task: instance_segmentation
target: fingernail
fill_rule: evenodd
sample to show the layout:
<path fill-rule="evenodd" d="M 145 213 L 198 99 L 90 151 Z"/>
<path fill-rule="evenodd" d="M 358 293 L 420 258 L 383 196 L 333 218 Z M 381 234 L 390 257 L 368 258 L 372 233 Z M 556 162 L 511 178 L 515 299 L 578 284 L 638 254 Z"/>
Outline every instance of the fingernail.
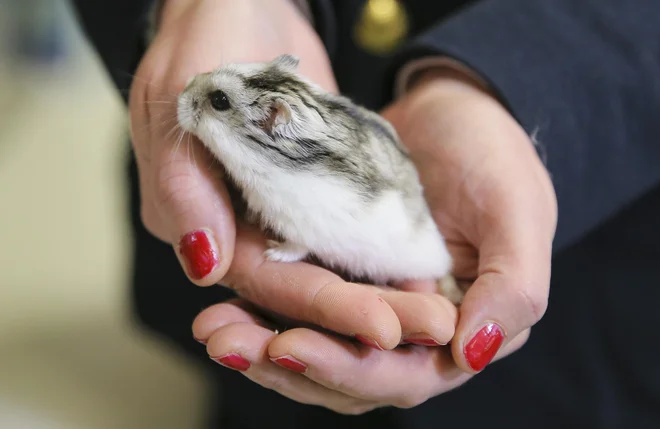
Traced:
<path fill-rule="evenodd" d="M 202 279 L 212 272 L 218 263 L 218 256 L 210 239 L 207 231 L 201 230 L 197 230 L 184 235 L 181 239 L 179 244 L 180 252 L 185 261 L 187 271 L 194 280 Z"/>
<path fill-rule="evenodd" d="M 494 323 L 489 323 L 476 333 L 476 335 L 464 346 L 464 354 L 469 365 L 474 371 L 482 371 L 492 360 L 502 344 L 504 339 L 504 335 L 500 326 Z"/>
<path fill-rule="evenodd" d="M 193 336 L 194 340 L 203 345 L 207 345 L 207 344 L 206 340 L 195 338 L 197 337 L 194 337 Z"/>
<path fill-rule="evenodd" d="M 250 368 L 250 362 L 236 353 L 230 353 L 221 357 L 211 357 L 211 359 L 220 364 L 229 368 L 240 371 L 245 371 Z"/>
<path fill-rule="evenodd" d="M 446 345 L 439 342 L 427 335 L 423 334 L 414 334 L 403 339 L 404 343 L 408 343 L 417 345 L 426 346 L 441 346 Z"/>
<path fill-rule="evenodd" d="M 276 358 L 269 359 L 276 364 L 286 369 L 299 373 L 304 373 L 308 366 L 293 357 L 289 355 L 285 356 Z"/>
<path fill-rule="evenodd" d="M 384 350 L 376 341 L 361 335 L 357 334 L 356 336 L 355 334 L 355 338 L 362 343 L 368 346 L 378 350 Z"/>

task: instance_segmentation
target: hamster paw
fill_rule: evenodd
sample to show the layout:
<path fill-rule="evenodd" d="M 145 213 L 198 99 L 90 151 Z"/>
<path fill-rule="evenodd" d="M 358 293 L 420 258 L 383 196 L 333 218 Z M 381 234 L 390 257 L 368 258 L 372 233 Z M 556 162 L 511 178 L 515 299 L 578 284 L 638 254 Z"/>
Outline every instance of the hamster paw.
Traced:
<path fill-rule="evenodd" d="M 269 250 L 265 251 L 264 254 L 267 260 L 275 262 L 296 262 L 305 259 L 309 253 L 308 249 L 301 245 L 289 242 L 281 243 L 270 239 L 267 243 Z"/>
<path fill-rule="evenodd" d="M 443 296 L 453 303 L 454 305 L 459 306 L 464 298 L 465 293 L 460 287 L 452 275 L 448 274 L 448 275 L 441 279 L 437 283 L 437 287 L 439 294 Z"/>

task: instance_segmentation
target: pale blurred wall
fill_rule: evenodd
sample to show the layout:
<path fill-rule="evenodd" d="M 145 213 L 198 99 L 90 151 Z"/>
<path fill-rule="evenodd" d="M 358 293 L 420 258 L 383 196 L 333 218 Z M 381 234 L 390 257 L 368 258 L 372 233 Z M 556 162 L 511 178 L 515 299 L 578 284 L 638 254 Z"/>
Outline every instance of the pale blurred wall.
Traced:
<path fill-rule="evenodd" d="M 131 325 L 127 316 L 128 272 L 131 256 L 125 177 L 126 133 L 124 106 L 89 47 L 80 38 L 78 28 L 70 24 L 65 38 L 71 51 L 59 64 L 24 65 L 19 67 L 15 57 L 9 57 L 6 44 L 0 48 L 0 429 L 26 428 L 198 428 L 206 389 L 200 374 L 183 357 Z M 8 23 L 12 18 L 11 3 L 0 1 L 0 40 L 7 40 Z"/>

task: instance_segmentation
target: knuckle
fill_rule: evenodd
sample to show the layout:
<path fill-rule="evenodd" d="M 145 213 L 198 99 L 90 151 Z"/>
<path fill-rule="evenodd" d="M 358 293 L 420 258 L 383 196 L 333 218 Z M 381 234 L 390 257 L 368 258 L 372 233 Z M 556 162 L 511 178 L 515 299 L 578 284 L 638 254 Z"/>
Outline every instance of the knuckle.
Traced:
<path fill-rule="evenodd" d="M 193 189 L 191 189 L 190 179 L 191 177 L 189 173 L 178 171 L 178 168 L 161 168 L 157 175 L 157 179 L 154 184 L 154 194 L 155 202 L 158 207 L 163 207 L 167 210 L 175 213 L 168 213 L 173 216 L 180 217 L 184 216 L 193 209 L 191 202 L 192 202 Z"/>
<path fill-rule="evenodd" d="M 546 312 L 548 305 L 548 296 L 544 289 L 536 287 L 528 288 L 530 287 L 523 287 L 518 290 L 518 297 L 522 303 L 523 306 L 527 309 L 531 319 L 531 324 L 534 324 L 540 320 Z"/>
<path fill-rule="evenodd" d="M 309 306 L 308 319 L 311 322 L 322 327 L 327 327 L 325 323 L 325 305 L 329 290 L 333 288 L 337 283 L 332 282 L 324 284 L 314 292 L 311 298 L 311 305 Z"/>

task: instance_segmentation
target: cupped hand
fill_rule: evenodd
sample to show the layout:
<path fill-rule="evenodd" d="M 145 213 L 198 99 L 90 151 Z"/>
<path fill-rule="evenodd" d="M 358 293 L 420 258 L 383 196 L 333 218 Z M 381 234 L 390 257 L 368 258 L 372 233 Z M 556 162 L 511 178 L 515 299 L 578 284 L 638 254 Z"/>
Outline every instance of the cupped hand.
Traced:
<path fill-rule="evenodd" d="M 412 326 L 432 320 L 444 324 L 459 318 L 450 348 L 412 345 L 384 351 L 374 350 L 329 333 L 306 328 L 293 328 L 277 335 L 271 322 L 261 317 L 261 311 L 241 300 L 218 304 L 203 311 L 194 322 L 193 334 L 207 346 L 210 357 L 224 365 L 243 371 L 247 377 L 296 401 L 324 406 L 342 413 L 360 413 L 382 406 L 412 407 L 462 384 L 488 364 L 519 349 L 528 338 L 531 326 L 543 316 L 546 307 L 550 275 L 551 250 L 556 221 L 556 203 L 552 185 L 530 139 L 502 105 L 475 83 L 460 74 L 444 71 L 429 74 L 408 94 L 382 114 L 393 123 L 418 167 L 435 218 L 448 243 L 455 260 L 454 275 L 469 288 L 458 312 L 441 297 L 435 312 L 421 312 L 418 302 L 397 306 L 397 314 L 403 325 Z M 426 295 L 415 293 L 403 295 L 413 299 Z"/>
<path fill-rule="evenodd" d="M 220 284 L 233 288 L 242 297 L 284 317 L 355 337 L 378 348 L 391 349 L 398 345 L 402 337 L 419 342 L 446 343 L 454 333 L 455 314 L 447 311 L 445 300 L 431 294 L 413 296 L 344 282 L 336 275 L 308 264 L 278 264 L 264 261 L 262 254 L 265 249 L 263 236 L 236 222 L 231 202 L 218 165 L 192 136 L 180 132 L 176 125 L 176 97 L 192 75 L 210 71 L 227 62 L 269 61 L 281 54 L 294 54 L 301 58 L 299 72 L 327 90 L 336 92 L 336 85 L 325 50 L 315 32 L 290 0 L 179 0 L 165 2 L 158 31 L 138 69 L 130 95 L 131 134 L 139 172 L 143 223 L 153 235 L 173 245 L 185 271 L 191 281 L 201 286 Z M 407 315 L 405 308 L 418 308 L 414 317 Z"/>
<path fill-rule="evenodd" d="M 456 333 L 451 343 L 454 360 L 460 368 L 469 373 L 481 371 L 490 361 L 498 349 L 531 328 L 543 316 L 547 307 L 550 281 L 552 246 L 557 220 L 557 201 L 549 175 L 537 153 L 535 144 L 503 106 L 485 89 L 459 72 L 442 69 L 428 72 L 405 98 L 383 113 L 393 124 L 408 147 L 419 171 L 433 215 L 446 240 L 454 259 L 454 277 L 469 288 L 461 304 Z"/>

